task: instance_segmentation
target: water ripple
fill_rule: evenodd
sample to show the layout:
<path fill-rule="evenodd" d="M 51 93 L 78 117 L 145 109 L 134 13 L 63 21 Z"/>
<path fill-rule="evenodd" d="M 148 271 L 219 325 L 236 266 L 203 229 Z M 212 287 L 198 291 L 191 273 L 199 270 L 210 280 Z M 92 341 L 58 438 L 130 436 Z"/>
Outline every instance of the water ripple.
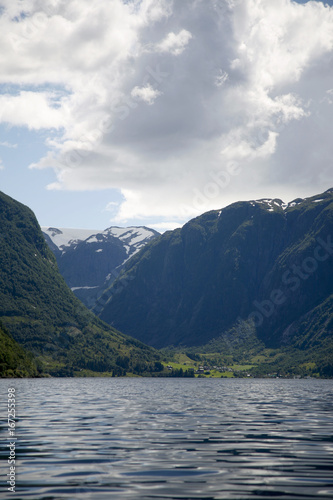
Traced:
<path fill-rule="evenodd" d="M 9 386 L 15 386 L 17 402 L 17 492 L 0 498 L 44 500 L 70 499 L 91 500 L 108 499 L 121 500 L 200 499 L 205 500 L 232 499 L 333 499 L 333 382 L 328 380 L 266 380 L 94 379 L 0 380 L 2 415 L 6 410 L 6 394 Z M 8 455 L 6 426 L 1 425 L 0 431 L 3 437 L 0 453 L 5 478 Z"/>

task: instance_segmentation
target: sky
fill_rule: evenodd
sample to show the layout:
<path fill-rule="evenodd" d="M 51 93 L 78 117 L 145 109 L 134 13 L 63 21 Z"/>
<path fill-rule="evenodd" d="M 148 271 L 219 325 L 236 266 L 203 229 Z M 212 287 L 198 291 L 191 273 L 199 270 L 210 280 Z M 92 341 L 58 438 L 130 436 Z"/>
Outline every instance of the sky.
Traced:
<path fill-rule="evenodd" d="M 279 198 L 287 201 L 320 193 L 333 186 L 332 172 L 333 144 L 333 2 L 275 0 L 0 0 L 0 190 L 30 207 L 42 226 L 102 229 L 112 226 L 145 225 L 161 231 L 172 229 L 209 210 L 222 208 L 236 201 L 266 198 Z"/>

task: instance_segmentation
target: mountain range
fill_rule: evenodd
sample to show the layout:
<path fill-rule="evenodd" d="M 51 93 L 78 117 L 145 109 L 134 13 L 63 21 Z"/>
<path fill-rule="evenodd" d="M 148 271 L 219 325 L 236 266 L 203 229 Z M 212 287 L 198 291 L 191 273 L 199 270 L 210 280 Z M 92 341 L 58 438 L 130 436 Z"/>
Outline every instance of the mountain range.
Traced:
<path fill-rule="evenodd" d="M 333 188 L 324 193 L 304 199 L 297 199 L 287 204 L 278 199 L 266 199 L 238 202 L 219 210 L 210 211 L 190 221 L 180 229 L 167 232 L 152 241 L 126 263 L 122 273 L 105 294 L 104 304 L 99 314 L 104 321 L 147 344 L 160 348 L 167 346 L 202 346 L 216 339 L 229 339 L 234 336 L 242 337 L 243 332 L 249 332 L 267 347 L 278 348 L 289 345 L 302 350 L 317 348 L 332 350 L 333 316 Z"/>
<path fill-rule="evenodd" d="M 131 227 L 125 228 L 111 227 L 103 231 L 79 229 L 68 229 L 48 227 L 42 227 L 43 234 L 49 247 L 55 255 L 59 269 L 67 284 L 78 298 L 89 308 L 93 308 L 97 300 L 119 275 L 125 263 L 147 243 L 160 235 L 155 230 L 144 227 Z"/>
<path fill-rule="evenodd" d="M 158 352 L 120 333 L 101 321 L 80 302 L 68 287 L 60 273 L 54 256 L 46 244 L 43 234 L 33 213 L 29 208 L 0 192 L 0 338 L 1 342 L 0 371 L 1 376 L 22 376 L 38 374 L 47 374 L 55 376 L 102 373 L 121 375 L 127 372 L 140 373 L 153 371 L 160 358 Z"/>
<path fill-rule="evenodd" d="M 333 188 L 323 193 L 303 200 L 299 198 L 287 204 L 278 199 L 266 199 L 238 202 L 219 210 L 210 211 L 190 221 L 181 228 L 159 235 L 148 227 L 110 228 L 104 231 L 46 228 L 42 232 L 32 211 L 0 191 L 0 376 L 33 376 L 142 375 L 169 375 L 165 362 L 177 351 L 183 362 L 210 360 L 212 364 L 242 364 L 249 359 L 255 375 L 260 376 L 282 368 L 287 377 L 295 373 L 333 376 Z M 74 295 L 73 291 L 91 306 L 92 312 Z M 182 375 L 181 365 L 175 363 L 173 372 Z M 159 353 L 156 348 L 169 348 Z"/>

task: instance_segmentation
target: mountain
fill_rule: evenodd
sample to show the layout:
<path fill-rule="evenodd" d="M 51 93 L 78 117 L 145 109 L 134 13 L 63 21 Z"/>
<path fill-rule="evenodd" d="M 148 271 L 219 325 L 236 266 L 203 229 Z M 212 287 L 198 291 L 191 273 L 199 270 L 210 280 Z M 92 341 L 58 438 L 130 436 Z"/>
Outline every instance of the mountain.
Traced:
<path fill-rule="evenodd" d="M 118 276 L 125 263 L 147 243 L 158 236 L 158 232 L 145 227 L 131 227 L 125 228 L 111 227 L 103 231 L 72 229 L 49 228 L 43 227 L 42 229 L 47 243 L 55 256 L 61 273 L 67 284 L 78 298 L 89 308 L 93 308 L 97 300 Z"/>
<path fill-rule="evenodd" d="M 54 256 L 48 247 L 33 212 L 27 207 L 0 192 L 0 299 L 1 343 L 2 349 L 7 346 L 8 355 L 6 359 L 0 359 L 4 364 L 3 372 L 13 368 L 15 361 L 8 363 L 8 356 L 24 358 L 23 348 L 33 354 L 39 371 L 53 375 L 69 375 L 106 372 L 118 375 L 128 372 L 137 373 L 153 370 L 160 356 L 157 352 L 134 339 L 128 338 L 104 323 L 84 307 L 69 289 L 60 273 Z"/>
<path fill-rule="evenodd" d="M 37 376 L 38 372 L 36 364 L 33 359 L 33 356 L 25 351 L 11 336 L 9 332 L 0 327 L 0 343 L 1 347 L 0 356 L 0 377 L 33 377 Z"/>
<path fill-rule="evenodd" d="M 100 312 L 100 317 L 110 324 L 152 346 L 161 347 L 172 345 L 201 346 L 215 339 L 227 339 L 250 334 L 269 347 L 293 346 L 303 350 L 326 345 L 332 348 L 333 311 L 333 188 L 322 194 L 286 204 L 279 199 L 265 199 L 233 203 L 222 210 L 210 211 L 192 220 L 179 229 L 165 233 L 151 242 L 127 263 L 124 270 L 105 295 L 105 304 Z"/>

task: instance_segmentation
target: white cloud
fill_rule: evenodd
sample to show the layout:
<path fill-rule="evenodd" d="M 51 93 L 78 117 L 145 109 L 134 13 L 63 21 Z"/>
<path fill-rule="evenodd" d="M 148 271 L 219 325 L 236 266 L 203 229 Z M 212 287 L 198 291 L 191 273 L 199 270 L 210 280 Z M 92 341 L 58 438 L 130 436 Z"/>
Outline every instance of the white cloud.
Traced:
<path fill-rule="evenodd" d="M 187 30 L 183 29 L 177 35 L 173 32 L 168 33 L 168 35 L 157 45 L 157 49 L 162 52 L 169 52 L 174 55 L 180 55 L 185 49 L 193 35 Z"/>
<path fill-rule="evenodd" d="M 62 109 L 54 107 L 53 94 L 43 92 L 31 92 L 23 91 L 16 95 L 0 95 L 0 122 L 7 123 L 14 126 L 25 126 L 31 129 L 53 128 L 58 129 L 65 126 L 66 122 L 65 117 L 65 113 Z"/>
<path fill-rule="evenodd" d="M 131 92 L 131 96 L 143 101 L 149 105 L 153 105 L 155 101 L 158 96 L 159 96 L 163 93 L 155 89 L 149 84 L 145 87 L 139 87 L 137 86 L 133 88 Z"/>
<path fill-rule="evenodd" d="M 13 144 L 6 141 L 2 142 L 0 142 L 0 146 L 12 149 L 16 149 L 18 145 L 19 144 Z"/>
<path fill-rule="evenodd" d="M 114 211 L 115 207 L 118 207 L 119 206 L 119 202 L 109 202 L 105 208 L 104 210 L 107 211 Z"/>
<path fill-rule="evenodd" d="M 215 85 L 218 87 L 222 87 L 228 79 L 229 77 L 228 73 L 222 70 L 219 70 L 218 74 L 215 79 Z"/>
<path fill-rule="evenodd" d="M 169 0 L 108 0 L 30 1 L 6 0 L 1 3 L 6 9 L 0 18 L 0 83 L 13 88 L 0 98 L 0 122 L 32 129 L 58 129 L 57 139 L 48 138 L 49 152 L 32 166 L 38 168 L 53 168 L 56 178 L 49 189 L 90 190 L 117 188 L 125 198 L 118 208 L 110 204 L 115 221 L 161 217 L 164 222 L 181 220 L 211 208 L 218 208 L 234 200 L 268 196 L 291 196 L 328 188 L 332 181 L 329 168 L 333 154 L 330 135 L 333 109 L 330 105 L 333 73 L 333 10 L 320 2 L 309 2 L 303 5 L 287 0 L 225 0 L 184 0 L 180 3 Z M 27 14 L 17 22 L 12 19 L 23 11 Z"/>

